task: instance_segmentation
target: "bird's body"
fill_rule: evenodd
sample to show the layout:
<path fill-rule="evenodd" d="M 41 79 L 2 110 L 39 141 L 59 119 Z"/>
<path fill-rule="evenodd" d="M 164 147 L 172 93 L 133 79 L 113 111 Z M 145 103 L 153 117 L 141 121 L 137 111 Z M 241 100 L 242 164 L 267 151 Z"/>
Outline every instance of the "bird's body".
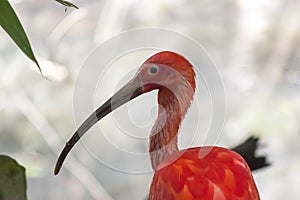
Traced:
<path fill-rule="evenodd" d="M 70 150 L 85 132 L 99 120 L 118 107 L 142 94 L 154 90 L 158 90 L 158 101 L 159 107 L 157 119 L 150 133 L 149 152 L 151 159 L 152 166 L 155 171 L 150 191 L 150 200 L 185 200 L 194 199 L 217 200 L 259 200 L 259 195 L 249 167 L 243 158 L 235 152 L 221 147 L 204 147 L 192 148 L 185 150 L 178 150 L 177 139 L 178 131 L 181 123 L 192 101 L 196 86 L 195 73 L 190 62 L 182 56 L 173 52 L 163 51 L 152 56 L 144 62 L 133 79 L 122 88 L 91 115 L 78 129 L 66 145 L 59 158 L 55 170 L 55 174 L 58 173 L 65 158 Z"/>
<path fill-rule="evenodd" d="M 259 198 L 257 189 L 255 185 L 249 168 L 243 158 L 238 154 L 225 148 L 208 146 L 206 147 L 198 147 L 180 151 L 175 153 L 163 161 L 155 172 L 151 186 L 150 193 L 150 200 L 160 200 L 164 199 L 173 200 L 253 200 L 258 200 Z"/>

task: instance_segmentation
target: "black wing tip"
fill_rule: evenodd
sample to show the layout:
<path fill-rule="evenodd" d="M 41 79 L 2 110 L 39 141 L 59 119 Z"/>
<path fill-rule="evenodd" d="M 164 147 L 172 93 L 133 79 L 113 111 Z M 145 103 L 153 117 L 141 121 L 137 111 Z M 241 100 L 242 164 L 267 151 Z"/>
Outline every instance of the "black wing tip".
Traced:
<path fill-rule="evenodd" d="M 242 143 L 231 150 L 233 150 L 237 152 L 245 159 L 249 166 L 251 170 L 257 170 L 271 165 L 271 163 L 267 161 L 267 156 L 265 155 L 260 156 L 256 156 L 256 152 L 261 146 L 259 143 L 260 138 L 257 136 L 252 135 Z"/>
<path fill-rule="evenodd" d="M 255 162 L 253 162 L 251 166 L 250 165 L 251 170 L 256 170 L 270 166 L 271 164 L 272 163 L 268 162 L 266 156 L 261 156 L 259 157 L 255 157 Z"/>
<path fill-rule="evenodd" d="M 246 144 L 252 147 L 253 147 L 254 150 L 257 149 L 260 138 L 261 137 L 253 135 L 251 136 L 246 140 L 245 140 L 244 144 Z"/>

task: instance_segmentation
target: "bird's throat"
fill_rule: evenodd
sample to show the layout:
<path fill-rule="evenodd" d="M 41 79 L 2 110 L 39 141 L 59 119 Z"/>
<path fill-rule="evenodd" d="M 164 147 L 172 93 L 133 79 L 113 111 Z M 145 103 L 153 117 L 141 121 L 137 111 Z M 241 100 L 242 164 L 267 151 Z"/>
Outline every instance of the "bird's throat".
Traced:
<path fill-rule="evenodd" d="M 158 101 L 159 107 L 158 112 L 158 116 L 154 125 L 151 132 L 150 137 L 149 151 L 151 160 L 152 168 L 155 170 L 157 167 L 163 160 L 179 150 L 178 147 L 177 137 L 179 128 L 182 120 L 189 106 L 190 102 L 184 104 L 179 100 L 182 98 L 176 98 L 174 94 L 170 91 L 160 89 L 158 95 Z"/>

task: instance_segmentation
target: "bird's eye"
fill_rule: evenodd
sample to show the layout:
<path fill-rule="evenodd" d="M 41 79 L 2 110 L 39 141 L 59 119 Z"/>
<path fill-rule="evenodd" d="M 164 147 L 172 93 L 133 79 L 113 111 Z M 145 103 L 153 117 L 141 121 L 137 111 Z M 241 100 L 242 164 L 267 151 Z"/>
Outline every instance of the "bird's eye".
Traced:
<path fill-rule="evenodd" d="M 152 66 L 153 67 L 150 67 L 148 72 L 150 73 L 148 74 L 156 74 L 158 71 L 158 67 L 156 66 Z"/>

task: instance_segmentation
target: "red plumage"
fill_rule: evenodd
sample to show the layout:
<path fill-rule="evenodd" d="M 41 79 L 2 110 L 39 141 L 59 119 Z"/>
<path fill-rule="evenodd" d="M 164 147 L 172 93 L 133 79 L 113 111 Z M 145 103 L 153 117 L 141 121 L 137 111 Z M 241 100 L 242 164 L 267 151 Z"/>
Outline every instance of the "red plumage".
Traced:
<path fill-rule="evenodd" d="M 250 170 L 243 158 L 238 154 L 225 148 L 217 147 L 197 147 L 184 150 L 175 153 L 163 161 L 155 172 L 152 182 L 150 192 L 150 200 L 161 200 L 165 199 L 184 200 L 254 200 L 259 200 L 259 195 Z"/>

